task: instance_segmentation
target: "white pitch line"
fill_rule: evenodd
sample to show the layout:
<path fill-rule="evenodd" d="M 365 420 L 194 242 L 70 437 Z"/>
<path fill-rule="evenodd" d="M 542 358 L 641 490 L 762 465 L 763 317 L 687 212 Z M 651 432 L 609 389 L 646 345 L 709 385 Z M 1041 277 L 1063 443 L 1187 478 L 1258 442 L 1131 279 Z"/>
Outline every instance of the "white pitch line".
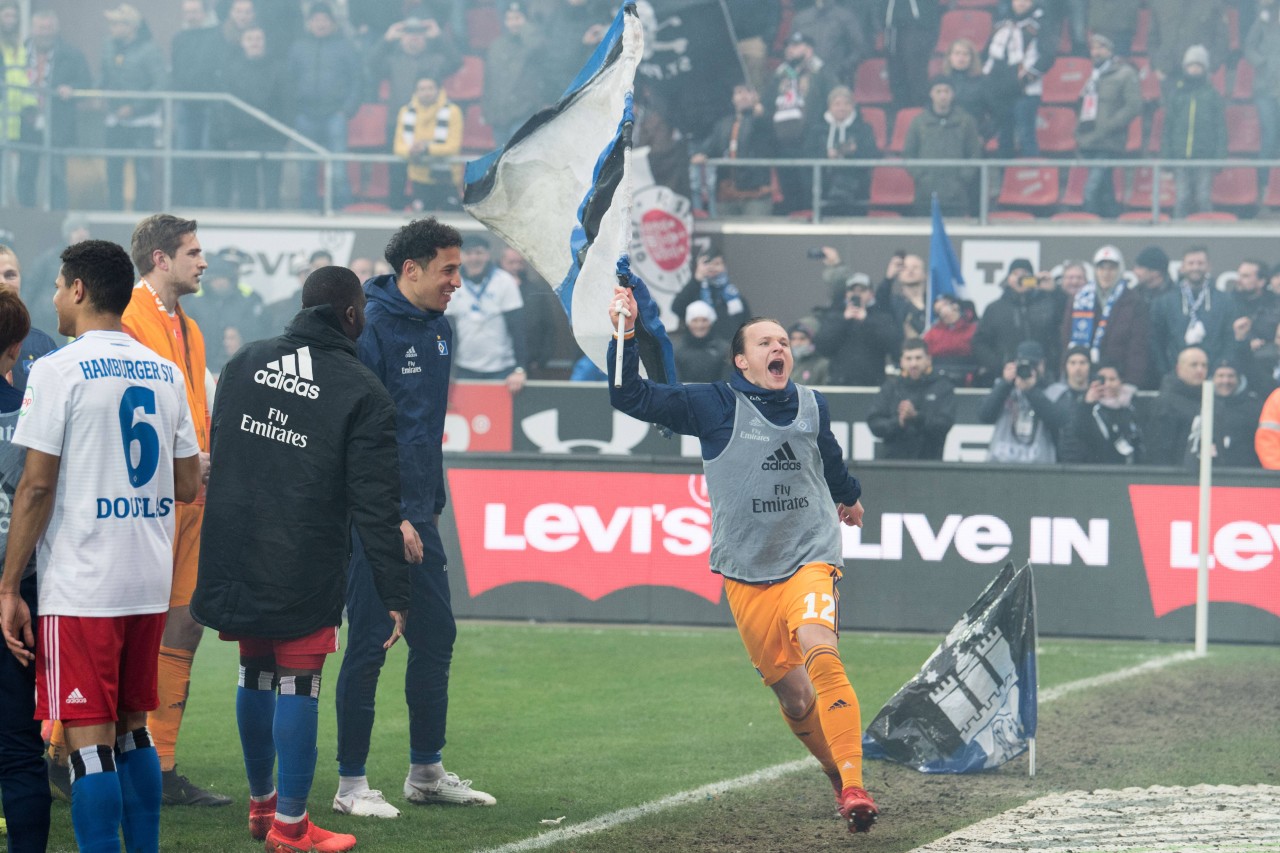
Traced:
<path fill-rule="evenodd" d="M 635 806 L 602 815 L 584 822 L 549 831 L 518 841 L 482 850 L 476 853 L 519 853 L 543 849 L 560 842 L 609 830 L 626 823 L 657 813 L 784 776 L 817 765 L 816 759 L 808 758 L 772 766 L 732 779 L 712 783 Z M 1127 679 L 1135 675 L 1151 672 L 1195 657 L 1195 652 L 1180 652 L 1117 671 L 1060 685 L 1040 692 L 1038 704 L 1049 703 L 1078 690 L 1091 688 Z"/>

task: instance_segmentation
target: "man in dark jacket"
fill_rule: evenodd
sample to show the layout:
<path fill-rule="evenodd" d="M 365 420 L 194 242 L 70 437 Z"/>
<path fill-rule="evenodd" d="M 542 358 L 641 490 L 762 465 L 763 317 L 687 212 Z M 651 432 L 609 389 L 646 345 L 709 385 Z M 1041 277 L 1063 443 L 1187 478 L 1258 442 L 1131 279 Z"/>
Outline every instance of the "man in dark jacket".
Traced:
<path fill-rule="evenodd" d="M 901 360 L 901 375 L 885 380 L 873 403 L 868 418 L 868 425 L 872 433 L 883 440 L 883 459 L 942 460 L 947 434 L 955 422 L 955 402 L 953 385 L 943 377 L 932 374 L 927 346 L 922 339 L 911 339 L 903 345 Z"/>
<path fill-rule="evenodd" d="M 1209 54 L 1203 46 L 1196 44 L 1187 49 L 1183 62 L 1183 76 L 1170 87 L 1163 104 L 1165 112 L 1160 153 L 1163 159 L 1200 160 L 1222 159 L 1227 155 L 1227 128 L 1224 99 L 1215 89 L 1208 76 Z M 1191 213 L 1212 210 L 1211 193 L 1214 171 L 1210 168 L 1185 167 L 1176 170 L 1174 217 L 1180 219 Z"/>
<path fill-rule="evenodd" d="M 59 36 L 59 16 L 48 9 L 32 13 L 30 39 L 27 54 L 27 76 L 32 87 L 49 87 L 50 91 L 37 92 L 37 106 L 23 111 L 21 129 L 23 143 L 42 145 L 47 134 L 55 146 L 75 146 L 78 140 L 78 101 L 69 97 L 71 89 L 88 88 L 92 82 L 88 64 L 82 52 Z M 19 153 L 18 190 L 21 205 L 35 207 L 42 152 L 24 151 Z M 55 211 L 69 208 L 65 155 L 50 155 L 50 207 Z"/>
<path fill-rule="evenodd" d="M 731 341 L 738 329 L 752 314 L 748 302 L 731 280 L 722 250 L 717 242 L 713 242 L 697 254 L 693 276 L 672 301 L 671 311 L 678 317 L 683 318 L 690 304 L 699 300 L 711 306 L 715 315 L 710 335 L 726 342 Z"/>
<path fill-rule="evenodd" d="M 1192 246 L 1184 251 L 1178 286 L 1161 296 L 1151 307 L 1150 319 L 1152 343 L 1162 375 L 1172 369 L 1181 351 L 1188 346 L 1199 346 L 1211 361 L 1227 357 L 1234 338 L 1232 324 L 1237 316 L 1232 294 L 1217 291 L 1212 278 L 1208 250 L 1205 246 Z"/>
<path fill-rule="evenodd" d="M 152 38 L 140 12 L 132 5 L 124 3 L 105 12 L 109 34 L 102 56 L 100 88 L 109 91 L 157 91 L 167 87 L 166 63 L 163 53 Z M 103 141 L 105 147 L 120 149 L 147 149 L 156 147 L 156 133 L 161 123 L 160 100 L 145 98 L 131 99 L 112 97 L 105 101 L 107 108 Z M 124 155 L 106 158 L 108 205 L 113 210 L 124 210 L 124 167 L 127 159 L 133 160 L 135 191 L 133 210 L 149 210 L 157 203 L 153 193 L 155 160 L 149 157 L 131 158 Z"/>
<path fill-rule="evenodd" d="M 293 83 L 288 79 L 284 65 L 268 52 L 265 31 L 254 25 L 242 33 L 239 48 L 227 58 L 219 74 L 223 90 L 280 121 L 289 121 Z M 264 158 L 230 160 L 230 179 L 217 189 L 221 202 L 244 209 L 279 209 L 282 161 Z M 278 151 L 284 148 L 284 139 L 278 131 L 238 108 L 221 103 L 213 130 L 215 147 L 232 151 Z"/>
<path fill-rule="evenodd" d="M 983 143 L 974 118 L 962 110 L 954 108 L 954 89 L 950 80 L 940 77 L 933 80 L 929 89 L 930 105 L 912 120 L 904 145 L 904 159 L 944 159 L 975 160 L 981 157 Z M 930 208 L 932 194 L 936 192 L 943 214 L 966 216 L 975 213 L 977 167 L 939 167 L 907 166 L 915 182 L 915 206 L 917 211 L 926 215 Z"/>
<path fill-rule="evenodd" d="M 879 387 L 884 381 L 886 360 L 897 354 L 902 338 L 902 333 L 891 312 L 876 301 L 868 278 L 864 273 L 851 276 L 842 294 L 830 308 L 820 312 L 817 336 L 814 342 L 819 353 L 829 358 L 829 384 Z"/>
<path fill-rule="evenodd" d="M 431 218 L 408 223 L 393 235 L 383 254 L 395 273 L 372 278 L 365 287 L 369 296 L 368 325 L 358 343 L 359 356 L 395 400 L 401 488 L 400 527 L 406 556 L 410 561 L 410 605 L 405 637 L 410 648 L 405 677 L 405 694 L 409 709 L 409 773 L 402 790 L 409 802 L 492 806 L 496 800 L 443 768 L 440 755 L 445 742 L 449 672 L 456 632 L 451 606 L 445 554 L 437 523 L 446 502 L 442 447 L 454 338 L 444 311 L 461 282 L 461 236 L 458 231 Z M 376 687 L 386 653 L 382 640 L 390 627 L 374 587 L 370 561 L 359 537 L 354 537 L 347 589 L 348 644 L 337 686 L 339 788 L 332 804 L 335 810 L 352 815 L 390 818 L 400 814 L 367 780 L 366 766 L 374 717 Z"/>
<path fill-rule="evenodd" d="M 1080 346 L 1088 348 L 1093 365 L 1107 363 L 1116 366 L 1123 377 L 1147 377 L 1149 357 L 1149 328 L 1147 303 L 1123 276 L 1124 258 L 1118 248 L 1108 245 L 1100 248 L 1094 255 L 1094 279 L 1077 294 L 1061 320 L 1061 347 Z"/>
<path fill-rule="evenodd" d="M 980 369 L 979 384 L 988 385 L 1001 375 L 1006 364 L 1015 359 L 1017 346 L 1024 340 L 1033 340 L 1041 343 L 1045 350 L 1047 364 L 1058 364 L 1059 325 L 1061 321 L 1061 305 L 1051 293 L 1037 288 L 1034 270 L 1028 259 L 1015 259 L 1011 263 L 999 298 L 985 309 L 973 340 L 973 355 Z"/>
<path fill-rule="evenodd" d="M 217 459 L 209 478 L 199 576 L 191 607 L 192 617 L 240 644 L 241 673 L 237 698 L 237 717 L 251 797 L 250 832 L 270 849 L 351 849 L 356 838 L 322 830 L 307 819 L 306 804 L 314 773 L 320 679 L 326 655 L 336 651 L 342 612 L 349 522 L 359 531 L 388 624 L 383 640 L 387 648 L 399 638 L 409 597 L 404 548 L 400 538 L 394 404 L 357 358 L 354 343 L 364 325 L 364 297 L 354 273 L 332 265 L 313 272 L 304 283 L 301 310 L 283 335 L 248 345 L 224 369 L 212 418 L 212 446 Z M 273 765 L 279 760 L 279 786 L 273 784 Z"/>
<path fill-rule="evenodd" d="M 1149 418 L 1150 454 L 1145 461 L 1151 464 L 1177 466 L 1182 465 L 1187 454 L 1192 426 L 1200 414 L 1202 386 L 1208 374 L 1208 360 L 1204 350 L 1195 346 L 1188 346 L 1179 353 L 1174 372 L 1166 376 L 1152 407 Z"/>
<path fill-rule="evenodd" d="M 696 146 L 690 159 L 691 165 L 699 168 L 698 194 L 702 196 L 694 200 L 719 216 L 769 216 L 772 210 L 771 170 L 765 167 L 739 167 L 718 169 L 705 165 L 708 158 L 766 158 L 774 156 L 774 143 L 771 122 L 765 115 L 757 91 L 745 83 L 734 86 L 732 98 L 733 113 L 718 119 L 707 139 Z"/>

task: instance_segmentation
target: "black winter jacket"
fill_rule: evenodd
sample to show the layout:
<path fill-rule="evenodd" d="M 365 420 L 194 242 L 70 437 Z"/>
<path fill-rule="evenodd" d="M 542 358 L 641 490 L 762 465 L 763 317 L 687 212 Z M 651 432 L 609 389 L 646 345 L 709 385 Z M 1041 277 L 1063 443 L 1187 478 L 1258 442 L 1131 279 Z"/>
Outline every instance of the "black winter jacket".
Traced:
<path fill-rule="evenodd" d="M 224 367 L 212 415 L 211 469 L 205 510 L 198 581 L 190 609 L 197 622 L 234 635 L 289 640 L 341 622 L 352 523 L 359 533 L 373 569 L 374 582 L 387 610 L 405 610 L 409 602 L 409 578 L 400 531 L 399 483 L 394 406 L 387 392 L 356 356 L 354 343 L 344 336 L 332 307 L 321 306 L 300 311 L 282 336 L 247 344 Z"/>

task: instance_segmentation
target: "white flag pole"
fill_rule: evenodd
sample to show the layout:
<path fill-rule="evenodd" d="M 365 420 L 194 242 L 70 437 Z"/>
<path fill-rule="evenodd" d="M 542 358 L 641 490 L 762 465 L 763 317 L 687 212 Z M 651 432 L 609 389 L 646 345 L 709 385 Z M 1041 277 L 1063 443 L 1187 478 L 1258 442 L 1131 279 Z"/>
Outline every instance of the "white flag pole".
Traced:
<path fill-rule="evenodd" d="M 633 191 L 631 170 L 632 160 L 632 149 L 631 140 L 634 129 L 634 115 L 632 115 L 630 128 L 624 128 L 625 140 L 623 151 L 623 176 L 614 196 L 624 215 L 620 218 L 619 257 L 625 256 L 631 240 Z M 627 14 L 624 18 L 622 65 L 625 79 L 634 81 L 638 57 L 643 54 L 644 33 L 636 14 Z M 625 325 L 626 319 L 621 311 L 618 313 L 616 334 L 617 340 L 615 357 L 613 386 L 617 388 L 621 387 Z M 628 100 L 634 94 L 633 84 L 628 93 Z M 618 281 L 624 286 L 629 286 L 628 281 Z M 638 322 L 638 318 L 632 318 L 633 323 Z M 632 4 L 624 2 L 624 8 Z"/>
<path fill-rule="evenodd" d="M 1207 622 L 1208 610 L 1210 521 L 1214 418 L 1214 389 L 1212 381 L 1206 380 L 1202 386 L 1199 446 L 1200 451 L 1197 592 L 1195 618 L 1195 656 L 1202 657 L 1207 654 Z"/>

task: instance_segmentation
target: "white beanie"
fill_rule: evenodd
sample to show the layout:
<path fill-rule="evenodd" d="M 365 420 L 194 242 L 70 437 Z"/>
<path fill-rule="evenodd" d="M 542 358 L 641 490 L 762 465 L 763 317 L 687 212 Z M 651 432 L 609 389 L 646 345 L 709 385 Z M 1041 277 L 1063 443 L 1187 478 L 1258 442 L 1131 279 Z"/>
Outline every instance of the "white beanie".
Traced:
<path fill-rule="evenodd" d="M 704 318 L 713 323 L 717 320 L 717 315 L 713 307 L 705 301 L 699 300 L 695 300 L 687 306 L 684 319 L 687 326 L 693 319 Z"/>

